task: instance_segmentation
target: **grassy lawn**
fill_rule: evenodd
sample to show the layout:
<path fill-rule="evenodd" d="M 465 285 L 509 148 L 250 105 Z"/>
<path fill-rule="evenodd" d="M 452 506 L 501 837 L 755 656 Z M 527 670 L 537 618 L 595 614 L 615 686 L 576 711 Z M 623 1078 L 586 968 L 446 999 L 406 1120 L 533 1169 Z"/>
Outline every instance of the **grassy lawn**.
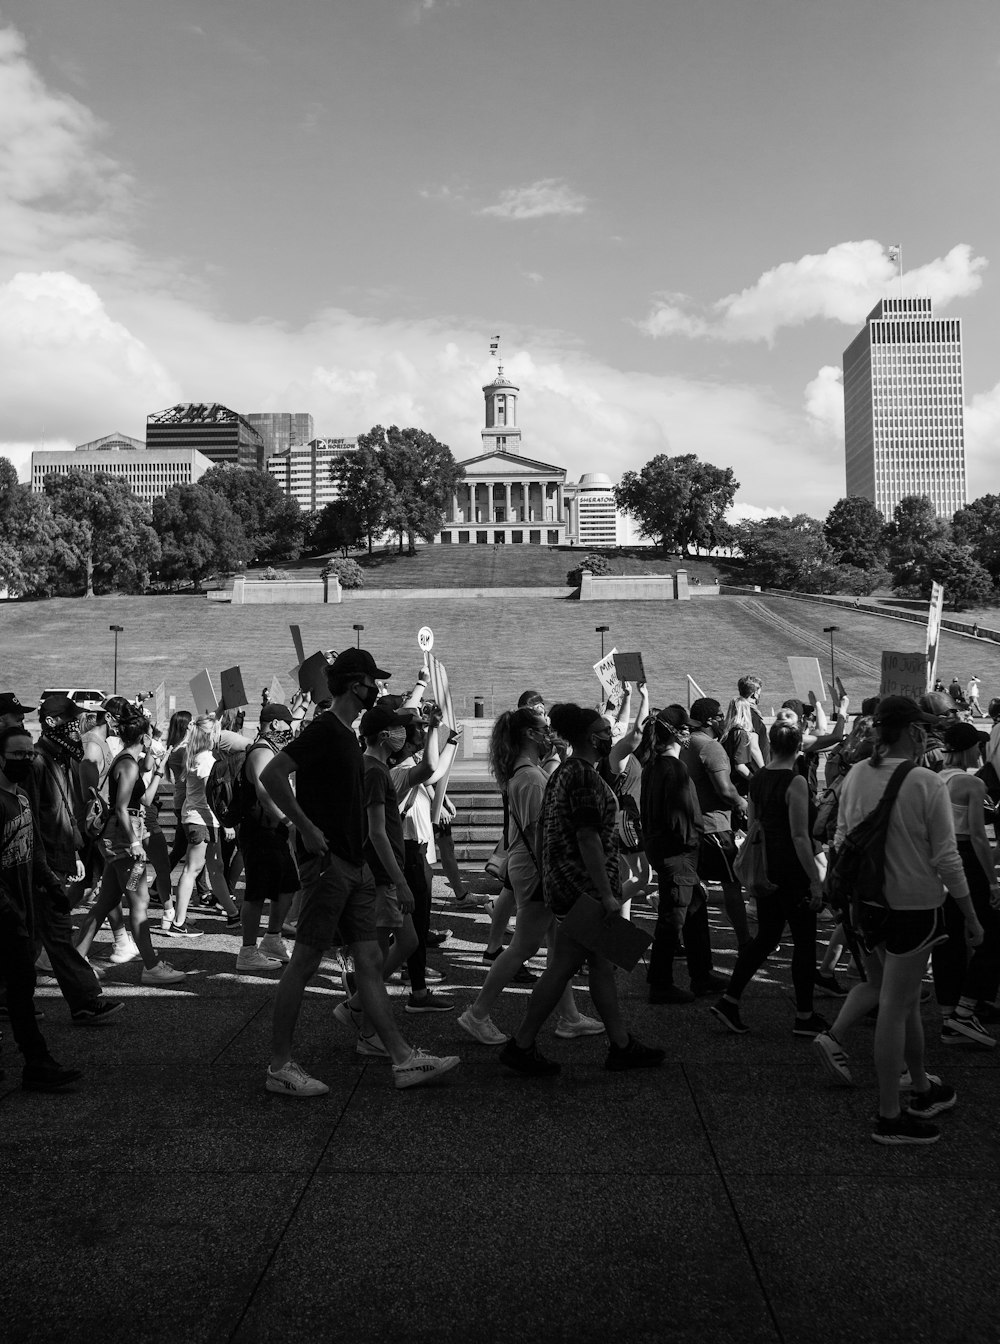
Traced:
<path fill-rule="evenodd" d="M 355 643 L 354 622 L 364 622 L 362 641 L 400 684 L 413 679 L 421 663 L 415 635 L 424 623 L 435 631 L 435 652 L 447 665 L 457 710 L 472 715 L 474 696 L 484 696 L 487 714 L 511 705 L 524 688 L 539 687 L 550 702 L 563 698 L 595 703 L 599 687 L 591 667 L 600 655 L 599 623 L 611 626 L 606 646 L 643 652 L 654 702 L 686 701 L 685 674 L 689 672 L 706 692 L 727 701 L 741 672 L 755 670 L 765 679 L 764 711 L 794 693 L 785 656 L 815 654 L 828 677 L 829 643 L 822 626 L 836 622 L 837 669 L 854 701 L 877 691 L 880 651 L 921 649 L 923 628 L 889 621 L 865 611 L 837 610 L 783 598 L 704 598 L 685 603 L 663 602 L 579 603 L 555 599 L 498 597 L 490 602 L 444 593 L 440 598 L 352 602 L 338 606 L 236 607 L 191 597 L 59 599 L 45 603 L 0 603 L 0 690 L 15 690 L 27 704 L 47 685 L 100 686 L 111 692 L 113 639 L 108 624 L 124 625 L 119 641 L 119 691 L 151 690 L 161 679 L 182 708 L 189 702 L 188 680 L 206 665 L 216 677 L 220 669 L 239 663 L 253 704 L 276 672 L 288 691 L 288 670 L 295 660 L 288 624 L 300 624 L 307 653 L 318 647 L 342 649 Z M 974 671 L 983 678 L 984 701 L 1000 691 L 1000 649 L 944 632 L 939 670 L 947 681 L 956 672 L 963 684 Z"/>

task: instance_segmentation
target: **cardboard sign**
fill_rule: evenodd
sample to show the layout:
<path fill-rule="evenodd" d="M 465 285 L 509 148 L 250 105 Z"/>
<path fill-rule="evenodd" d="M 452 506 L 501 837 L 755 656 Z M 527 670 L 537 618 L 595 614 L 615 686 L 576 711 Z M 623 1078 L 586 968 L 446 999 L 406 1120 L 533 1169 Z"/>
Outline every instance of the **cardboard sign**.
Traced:
<path fill-rule="evenodd" d="M 652 936 L 618 914 L 608 916 L 599 901 L 585 895 L 579 897 L 563 921 L 563 930 L 587 950 L 604 956 L 623 969 L 632 970 L 653 941 Z"/>
<path fill-rule="evenodd" d="M 429 652 L 433 648 L 434 638 L 432 629 L 427 626 L 423 626 L 418 632 L 417 638 L 420 649 L 425 652 Z"/>
<path fill-rule="evenodd" d="M 900 652 L 882 651 L 880 697 L 891 695 L 906 696 L 916 700 L 926 692 L 926 655 L 922 652 Z"/>
<path fill-rule="evenodd" d="M 428 652 L 426 659 L 426 664 L 429 675 L 428 689 L 432 700 L 439 705 L 443 712 L 443 722 L 453 731 L 457 723 L 446 670 L 443 663 Z"/>
<path fill-rule="evenodd" d="M 696 699 L 705 699 L 705 694 L 696 681 L 688 674 L 686 675 L 687 687 L 688 710 Z"/>
<path fill-rule="evenodd" d="M 641 652 L 633 653 L 618 653 L 614 655 L 615 668 L 619 679 L 621 683 L 645 683 L 646 679 Z"/>
<path fill-rule="evenodd" d="M 324 700 L 330 697 L 326 675 L 326 670 L 329 665 L 326 654 L 322 651 L 318 651 L 303 661 L 298 669 L 298 684 L 300 689 L 309 693 L 314 701 Z"/>
<path fill-rule="evenodd" d="M 272 679 L 268 694 L 269 702 L 282 704 L 286 703 L 286 696 L 282 685 L 276 674 Z"/>
<path fill-rule="evenodd" d="M 300 665 L 306 661 L 306 656 L 304 652 L 304 648 L 299 625 L 293 624 L 289 626 L 297 658 Z"/>
<path fill-rule="evenodd" d="M 620 702 L 624 694 L 624 690 L 618 676 L 615 666 L 616 649 L 612 649 L 603 659 L 593 665 L 593 669 L 598 678 L 605 693 L 605 698 Z"/>
<path fill-rule="evenodd" d="M 227 710 L 234 710 L 248 705 L 249 701 L 245 690 L 240 667 L 238 665 L 221 671 L 221 706 Z"/>
<path fill-rule="evenodd" d="M 943 585 L 933 581 L 928 620 L 926 647 L 926 666 L 925 691 L 931 691 L 937 675 L 937 671 L 944 592 Z"/>
<path fill-rule="evenodd" d="M 814 695 L 816 703 L 825 702 L 827 695 L 826 688 L 821 674 L 819 660 L 816 658 L 788 656 L 787 661 L 797 697 L 807 704 L 811 703 L 809 698 Z"/>
<path fill-rule="evenodd" d="M 208 670 L 206 668 L 190 680 L 189 684 L 197 715 L 215 714 L 218 710 L 219 704 Z"/>
<path fill-rule="evenodd" d="M 154 691 L 154 706 L 155 722 L 158 726 L 165 727 L 167 723 L 167 700 L 165 682 L 161 681 Z"/>

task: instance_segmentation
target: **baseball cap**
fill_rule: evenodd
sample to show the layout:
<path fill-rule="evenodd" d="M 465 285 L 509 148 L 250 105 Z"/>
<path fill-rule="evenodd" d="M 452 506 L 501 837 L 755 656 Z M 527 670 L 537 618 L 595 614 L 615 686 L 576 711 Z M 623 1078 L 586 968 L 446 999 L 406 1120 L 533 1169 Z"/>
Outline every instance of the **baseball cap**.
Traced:
<path fill-rule="evenodd" d="M 684 707 L 678 704 L 672 704 L 659 711 L 656 716 L 656 722 L 670 729 L 687 728 L 692 727 L 692 721 Z"/>
<path fill-rule="evenodd" d="M 46 698 L 42 703 L 39 709 L 39 715 L 42 720 L 49 717 L 56 718 L 64 717 L 68 715 L 78 718 L 85 712 L 81 706 L 66 695 L 58 694 Z"/>
<path fill-rule="evenodd" d="M 363 715 L 359 727 L 360 734 L 365 737 L 374 736 L 387 729 L 395 727 L 408 727 L 412 721 L 411 717 L 393 709 L 384 708 L 378 704 Z"/>
<path fill-rule="evenodd" d="M 544 705 L 545 699 L 543 695 L 537 690 L 527 690 L 520 695 L 517 704 L 517 708 L 531 708 L 537 705 Z"/>
<path fill-rule="evenodd" d="M 949 751 L 958 752 L 966 751 L 973 747 L 979 746 L 981 739 L 979 731 L 970 723 L 962 721 L 955 721 L 947 726 L 942 734 L 942 740 Z"/>
<path fill-rule="evenodd" d="M 957 707 L 951 696 L 944 692 L 932 692 L 921 695 L 919 702 L 920 708 L 929 714 L 938 718 L 956 714 Z"/>
<path fill-rule="evenodd" d="M 921 722 L 932 724 L 937 722 L 937 716 L 924 712 L 915 701 L 908 697 L 891 695 L 881 698 L 874 719 L 876 724 L 890 722 L 902 724 Z"/>
<path fill-rule="evenodd" d="M 15 692 L 0 692 L 0 714 L 9 714 L 14 713 L 27 714 L 33 712 L 36 707 L 23 705 L 19 700 Z"/>
<path fill-rule="evenodd" d="M 364 649 L 349 649 L 338 654 L 331 665 L 330 670 L 330 675 L 350 674 L 367 675 L 374 679 L 383 680 L 387 679 L 391 676 L 390 672 L 378 668 L 371 653 Z"/>
<path fill-rule="evenodd" d="M 280 721 L 290 724 L 294 722 L 291 713 L 285 704 L 277 702 L 270 702 L 262 708 L 258 719 L 261 725 L 275 721 Z"/>

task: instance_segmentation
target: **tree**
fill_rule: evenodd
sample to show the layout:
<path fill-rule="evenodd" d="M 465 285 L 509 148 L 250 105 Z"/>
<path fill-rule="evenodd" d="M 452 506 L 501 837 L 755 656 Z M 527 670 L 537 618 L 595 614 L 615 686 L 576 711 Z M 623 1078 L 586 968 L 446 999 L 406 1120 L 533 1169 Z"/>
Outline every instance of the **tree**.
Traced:
<path fill-rule="evenodd" d="M 463 475 L 449 448 L 426 431 L 412 427 L 401 429 L 394 425 L 385 430 L 379 425 L 359 438 L 359 448 L 363 442 L 375 452 L 390 488 L 386 498 L 385 522 L 399 537 L 400 554 L 405 536 L 409 555 L 415 553 L 417 536 L 429 542 L 442 527 L 447 509 Z"/>
<path fill-rule="evenodd" d="M 308 524 L 307 535 L 308 544 L 315 553 L 325 553 L 339 549 L 343 557 L 347 557 L 349 551 L 365 542 L 365 531 L 356 508 L 347 499 L 337 499 L 329 503 L 314 515 Z"/>
<path fill-rule="evenodd" d="M 886 525 L 883 535 L 887 552 L 887 564 L 894 590 L 902 595 L 914 589 L 918 596 L 926 586 L 926 562 L 929 552 L 939 542 L 947 539 L 948 531 L 947 525 L 937 517 L 929 496 L 910 495 L 902 498 L 895 508 L 892 520 Z"/>
<path fill-rule="evenodd" d="M 126 481 L 105 473 L 72 469 L 63 474 L 47 474 L 42 486 L 67 544 L 67 569 L 78 576 L 86 597 L 94 596 L 95 585 L 106 591 L 112 588 L 132 589 L 143 586 L 148 575 L 160 558 L 159 541 L 145 508 Z"/>
<path fill-rule="evenodd" d="M 392 488 L 386 477 L 377 448 L 369 440 L 369 435 L 360 435 L 356 450 L 344 454 L 331 465 L 331 475 L 339 487 L 340 499 L 354 511 L 363 537 L 367 540 L 368 553 L 372 553 L 374 536 L 385 530 L 387 505 Z"/>
<path fill-rule="evenodd" d="M 0 584 L 14 597 L 50 596 L 58 592 L 67 571 L 71 571 L 77 560 L 76 550 L 65 535 L 65 528 L 54 516 L 48 499 L 18 482 L 17 472 L 8 459 L 0 457 Z"/>
<path fill-rule="evenodd" d="M 174 485 L 153 504 L 153 522 L 160 539 L 162 558 L 159 571 L 162 578 L 176 582 L 190 577 L 197 590 L 206 576 L 214 572 L 234 570 L 245 566 L 252 554 L 243 526 L 221 493 L 202 487 L 200 483 Z"/>
<path fill-rule="evenodd" d="M 829 591 L 837 586 L 837 570 L 820 521 L 803 514 L 792 518 L 774 517 L 740 524 L 736 529 L 739 547 L 744 557 L 743 573 L 747 582 L 810 593 Z"/>
<path fill-rule="evenodd" d="M 863 496 L 850 496 L 838 500 L 828 514 L 824 524 L 824 534 L 837 564 L 864 570 L 870 568 L 884 568 L 886 551 L 883 536 L 886 520 L 872 502 Z"/>
<path fill-rule="evenodd" d="M 296 501 L 284 493 L 272 475 L 257 470 L 228 466 L 217 466 L 205 473 L 197 484 L 223 497 L 242 526 L 250 549 L 250 559 L 264 564 L 276 560 L 297 558 L 301 551 L 306 521 Z"/>
<path fill-rule="evenodd" d="M 945 602 L 953 607 L 956 611 L 971 605 L 980 605 L 991 600 L 994 595 L 992 576 L 976 557 L 970 547 L 958 545 L 951 540 L 940 540 L 931 548 L 927 561 L 927 579 L 925 585 L 925 593 L 929 598 L 931 580 L 940 583 L 944 589 Z"/>
<path fill-rule="evenodd" d="M 673 458 L 662 454 L 650 460 L 639 472 L 626 472 L 614 492 L 617 507 L 639 521 L 641 535 L 658 542 L 667 551 L 695 546 L 710 548 L 723 543 L 720 529 L 739 484 L 734 478 L 731 469 L 700 462 L 693 453 Z"/>
<path fill-rule="evenodd" d="M 970 547 L 977 560 L 990 572 L 995 583 L 1000 581 L 1000 494 L 983 496 L 956 512 L 952 524 L 952 538 L 957 544 Z"/>

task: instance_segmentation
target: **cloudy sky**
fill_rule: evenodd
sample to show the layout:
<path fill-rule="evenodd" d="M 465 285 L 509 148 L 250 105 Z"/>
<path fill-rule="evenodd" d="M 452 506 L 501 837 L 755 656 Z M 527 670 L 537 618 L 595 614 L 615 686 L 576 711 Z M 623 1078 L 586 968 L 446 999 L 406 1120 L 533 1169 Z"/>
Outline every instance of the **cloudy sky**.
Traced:
<path fill-rule="evenodd" d="M 995 0 L 697 0 L 174 0 L 160 7 L 127 0 L 0 0 L 0 449 L 24 470 L 32 446 L 65 447 L 117 429 L 142 438 L 146 414 L 180 400 L 219 400 L 239 410 L 311 410 L 320 434 L 351 435 L 377 422 L 421 425 L 449 444 L 458 459 L 478 452 L 491 333 L 502 333 L 506 372 L 519 383 L 524 452 L 579 472 L 636 469 L 657 452 L 690 453 L 736 470 L 743 507 L 824 513 L 844 491 L 840 355 L 867 311 L 899 285 L 885 249 L 902 244 L 905 292 L 925 294 L 964 323 L 970 494 L 1000 491 L 1000 187 L 995 167 L 1000 78 L 1000 9 Z"/>

